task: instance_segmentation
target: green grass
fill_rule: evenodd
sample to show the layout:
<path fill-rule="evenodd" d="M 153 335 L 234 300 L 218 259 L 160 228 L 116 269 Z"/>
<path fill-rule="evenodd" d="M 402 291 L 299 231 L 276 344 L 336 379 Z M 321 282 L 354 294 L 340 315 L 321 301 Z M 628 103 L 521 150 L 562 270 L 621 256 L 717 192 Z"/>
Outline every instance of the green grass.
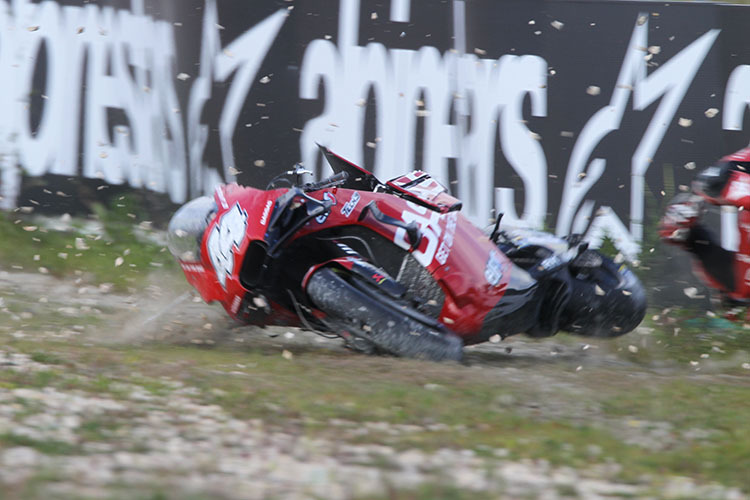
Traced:
<path fill-rule="evenodd" d="M 48 455 L 71 455 L 76 453 L 80 450 L 75 446 L 65 442 L 53 440 L 48 440 L 34 439 L 29 437 L 11 433 L 0 434 L 0 449 L 7 447 L 20 446 L 33 448 L 41 453 Z"/>
<path fill-rule="evenodd" d="M 627 370 L 585 369 L 570 389 L 558 389 L 552 394 L 528 381 L 487 378 L 491 372 L 454 365 L 329 353 L 297 352 L 290 362 L 273 349 L 211 349 L 175 346 L 149 345 L 138 348 L 52 344 L 55 354 L 84 369 L 85 378 L 66 373 L 10 375 L 0 370 L 0 383 L 75 390 L 117 398 L 127 396 L 116 387 L 130 383 L 157 395 L 167 395 L 172 389 L 163 380 L 178 380 L 201 391 L 195 398 L 206 404 L 217 404 L 238 419 L 261 419 L 269 429 L 358 443 L 380 443 L 402 450 L 414 448 L 429 452 L 443 448 L 470 449 L 491 461 L 497 449 L 507 450 L 509 459 L 544 459 L 555 465 L 584 469 L 610 460 L 622 465 L 621 480 L 636 481 L 645 474 L 689 476 L 706 482 L 714 481 L 749 489 L 750 425 L 746 410 L 750 384 L 739 378 L 695 380 L 656 374 L 634 387 Z M 607 424 L 634 421 L 668 423 L 676 443 L 655 451 L 623 442 L 622 436 Z M 421 426 L 419 430 L 391 433 L 374 428 L 365 435 L 351 431 L 372 422 Z M 109 431 L 103 422 L 87 423 L 85 431 L 89 439 L 106 439 Z M 13 349 L 39 349 L 34 343 L 13 342 Z M 707 438 L 689 439 L 690 430 L 705 430 Z M 549 412 L 547 405 L 554 407 L 569 405 L 563 412 Z M 348 421 L 342 425 L 331 426 L 332 419 Z M 580 398 L 588 399 L 582 408 Z M 556 365 L 550 369 L 566 371 Z"/>
<path fill-rule="evenodd" d="M 127 216 L 128 206 L 124 208 L 100 209 L 97 217 L 104 227 L 104 234 L 85 234 L 74 226 L 68 231 L 45 229 L 35 217 L 14 213 L 0 213 L 0 269 L 34 272 L 47 272 L 56 276 L 77 276 L 84 277 L 95 283 L 112 283 L 117 291 L 140 285 L 150 273 L 158 269 L 164 269 L 170 272 L 177 272 L 177 266 L 168 251 L 164 247 L 140 237 L 131 218 Z M 115 266 L 118 258 L 122 258 L 122 264 Z"/>
<path fill-rule="evenodd" d="M 33 361 L 44 364 L 63 364 L 66 362 L 54 353 L 38 351 L 31 353 L 30 357 Z"/>
<path fill-rule="evenodd" d="M 750 329 L 745 328 L 743 321 L 729 321 L 719 316 L 713 317 L 706 316 L 706 311 L 689 309 L 677 309 L 664 314 L 660 311 L 649 311 L 639 330 L 615 340 L 593 341 L 599 346 L 616 346 L 629 361 L 644 366 L 679 366 L 685 369 L 694 371 L 698 366 L 702 371 L 719 372 L 730 374 L 747 374 L 747 370 L 741 368 L 743 362 L 750 362 Z M 637 353 L 628 353 L 629 346 L 637 346 Z"/>
<path fill-rule="evenodd" d="M 750 423 L 746 408 L 750 393 L 749 371 L 740 366 L 750 360 L 750 331 L 737 324 L 706 317 L 704 311 L 650 311 L 641 330 L 613 340 L 588 339 L 563 335 L 547 341 L 572 352 L 588 341 L 597 355 L 520 359 L 509 356 L 483 359 L 483 368 L 363 356 L 312 347 L 289 347 L 294 359 L 283 359 L 279 347 L 251 339 L 240 347 L 201 347 L 141 342 L 138 346 L 100 344 L 83 335 L 65 341 L 11 336 L 18 328 L 32 334 L 81 324 L 87 332 L 106 327 L 118 313 L 101 307 L 102 314 L 82 314 L 72 318 L 53 313 L 58 305 L 38 303 L 19 293 L 2 296 L 8 312 L 26 317 L 0 325 L 0 350 L 24 353 L 47 369 L 28 373 L 0 366 L 0 392 L 21 388 L 47 388 L 126 401 L 134 389 L 153 395 L 155 404 L 172 393 L 175 380 L 199 391 L 190 397 L 203 404 L 215 404 L 238 420 L 260 419 L 269 430 L 330 439 L 338 442 L 386 444 L 398 450 L 415 449 L 430 452 L 443 448 L 470 449 L 489 464 L 496 460 L 499 449 L 510 459 L 545 459 L 552 464 L 586 470 L 598 464 L 613 462 L 621 465 L 620 480 L 638 482 L 648 474 L 657 485 L 662 477 L 680 475 L 750 490 Z M 24 231 L 27 220 L 15 225 L 16 214 L 0 219 L 0 261 L 6 270 L 19 265 L 32 272 L 42 264 L 55 276 L 85 275 L 93 282 L 116 283 L 121 290 L 142 285 L 154 259 L 162 259 L 168 272 L 175 271 L 169 254 L 153 243 L 137 241 L 128 223 L 105 211 L 99 215 L 108 231 L 98 241 L 88 236 L 81 258 L 68 248 L 81 233 Z M 75 431 L 82 442 L 105 442 L 126 450 L 129 443 L 121 442 L 135 413 L 90 417 Z M 471 500 L 482 496 L 437 483 L 406 491 L 394 487 L 385 498 L 438 498 Z M 29 446 L 49 456 L 82 453 L 83 447 L 7 434 L 0 435 L 0 447 Z M 629 435 L 647 431 L 631 424 L 666 424 L 671 437 L 665 446 L 652 450 L 626 442 Z M 32 401 L 21 401 L 17 418 L 40 411 Z M 386 469 L 391 466 L 387 458 L 372 457 L 368 465 Z M 596 364 L 597 356 L 612 356 L 617 363 Z M 143 487 L 144 498 L 162 493 Z M 124 256 L 126 265 L 114 268 L 116 257 Z M 68 259 L 56 257 L 59 251 L 67 251 Z M 387 423 L 385 429 L 372 423 Z"/>
<path fill-rule="evenodd" d="M 426 484 L 414 489 L 400 489 L 394 486 L 389 487 L 387 495 L 377 496 L 371 496 L 357 497 L 361 500 L 486 500 L 487 494 L 483 492 L 477 492 L 446 484 L 433 483 Z"/>
<path fill-rule="evenodd" d="M 101 442 L 111 440 L 114 432 L 121 428 L 123 424 L 111 418 L 103 417 L 99 417 L 84 421 L 78 429 L 78 434 L 84 442 Z"/>

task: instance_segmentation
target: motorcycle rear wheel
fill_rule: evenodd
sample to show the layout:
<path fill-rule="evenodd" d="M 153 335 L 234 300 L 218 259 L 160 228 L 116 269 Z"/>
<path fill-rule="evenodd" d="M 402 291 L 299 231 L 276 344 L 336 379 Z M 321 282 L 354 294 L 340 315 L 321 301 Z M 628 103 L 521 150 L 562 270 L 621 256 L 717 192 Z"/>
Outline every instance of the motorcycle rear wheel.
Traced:
<path fill-rule="evenodd" d="M 307 287 L 307 293 L 313 304 L 328 315 L 338 327 L 373 344 L 377 350 L 398 356 L 439 361 L 460 361 L 462 355 L 463 341 L 453 333 L 437 330 L 406 315 L 387 301 L 378 301 L 376 297 L 365 293 L 349 282 L 343 275 L 330 268 L 323 268 L 312 274 Z M 357 279 L 353 275 L 348 279 Z"/>

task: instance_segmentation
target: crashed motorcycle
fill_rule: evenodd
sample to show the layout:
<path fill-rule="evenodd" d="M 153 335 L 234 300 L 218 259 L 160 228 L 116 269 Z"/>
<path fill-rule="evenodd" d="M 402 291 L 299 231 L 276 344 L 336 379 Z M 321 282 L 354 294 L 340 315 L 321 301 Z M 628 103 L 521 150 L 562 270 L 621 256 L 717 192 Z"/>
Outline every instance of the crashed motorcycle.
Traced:
<path fill-rule="evenodd" d="M 562 330 L 586 336 L 614 337 L 633 330 L 645 315 L 646 301 L 643 286 L 629 269 L 591 248 L 577 235 L 562 239 L 539 231 L 503 229 L 498 221 L 489 231 L 481 231 L 460 213 L 461 203 L 428 173 L 416 171 L 386 182 L 321 146 L 321 150 L 335 174 L 319 182 L 303 182 L 301 166 L 274 180 L 265 190 L 231 184 L 218 186 L 213 197 L 204 196 L 187 203 L 176 212 L 168 226 L 169 249 L 178 260 L 188 280 L 207 302 L 219 301 L 232 317 L 246 324 L 296 326 L 344 338 L 348 346 L 358 351 L 437 360 L 460 360 L 463 346 L 521 333 L 536 337 L 548 337 Z"/>

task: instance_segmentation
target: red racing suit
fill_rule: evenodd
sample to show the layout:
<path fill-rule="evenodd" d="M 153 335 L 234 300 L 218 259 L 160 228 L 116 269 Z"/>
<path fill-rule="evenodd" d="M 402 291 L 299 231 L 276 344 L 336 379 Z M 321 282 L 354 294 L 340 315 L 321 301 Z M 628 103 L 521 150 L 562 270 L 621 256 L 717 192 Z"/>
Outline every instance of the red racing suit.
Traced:
<path fill-rule="evenodd" d="M 697 272 L 708 285 L 718 290 L 730 299 L 744 302 L 750 300 L 750 147 L 721 158 L 717 164 L 702 171 L 695 179 L 692 186 L 693 194 L 676 198 L 669 206 L 665 215 L 661 221 L 659 231 L 662 238 L 670 243 L 676 244 L 695 255 L 698 261 Z M 700 223 L 701 205 L 702 201 L 721 206 L 730 205 L 738 208 L 739 247 L 737 252 L 724 249 L 709 229 Z"/>

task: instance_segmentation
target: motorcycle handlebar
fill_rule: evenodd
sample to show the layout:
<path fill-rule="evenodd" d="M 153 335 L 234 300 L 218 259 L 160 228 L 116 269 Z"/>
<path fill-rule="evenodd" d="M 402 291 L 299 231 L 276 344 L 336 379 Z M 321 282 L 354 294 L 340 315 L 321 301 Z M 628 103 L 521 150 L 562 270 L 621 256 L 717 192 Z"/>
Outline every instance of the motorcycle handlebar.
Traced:
<path fill-rule="evenodd" d="M 316 191 L 322 189 L 339 185 L 343 183 L 347 180 L 349 176 L 347 172 L 343 171 L 338 173 L 320 181 L 306 184 L 303 188 L 304 192 L 309 192 Z"/>

